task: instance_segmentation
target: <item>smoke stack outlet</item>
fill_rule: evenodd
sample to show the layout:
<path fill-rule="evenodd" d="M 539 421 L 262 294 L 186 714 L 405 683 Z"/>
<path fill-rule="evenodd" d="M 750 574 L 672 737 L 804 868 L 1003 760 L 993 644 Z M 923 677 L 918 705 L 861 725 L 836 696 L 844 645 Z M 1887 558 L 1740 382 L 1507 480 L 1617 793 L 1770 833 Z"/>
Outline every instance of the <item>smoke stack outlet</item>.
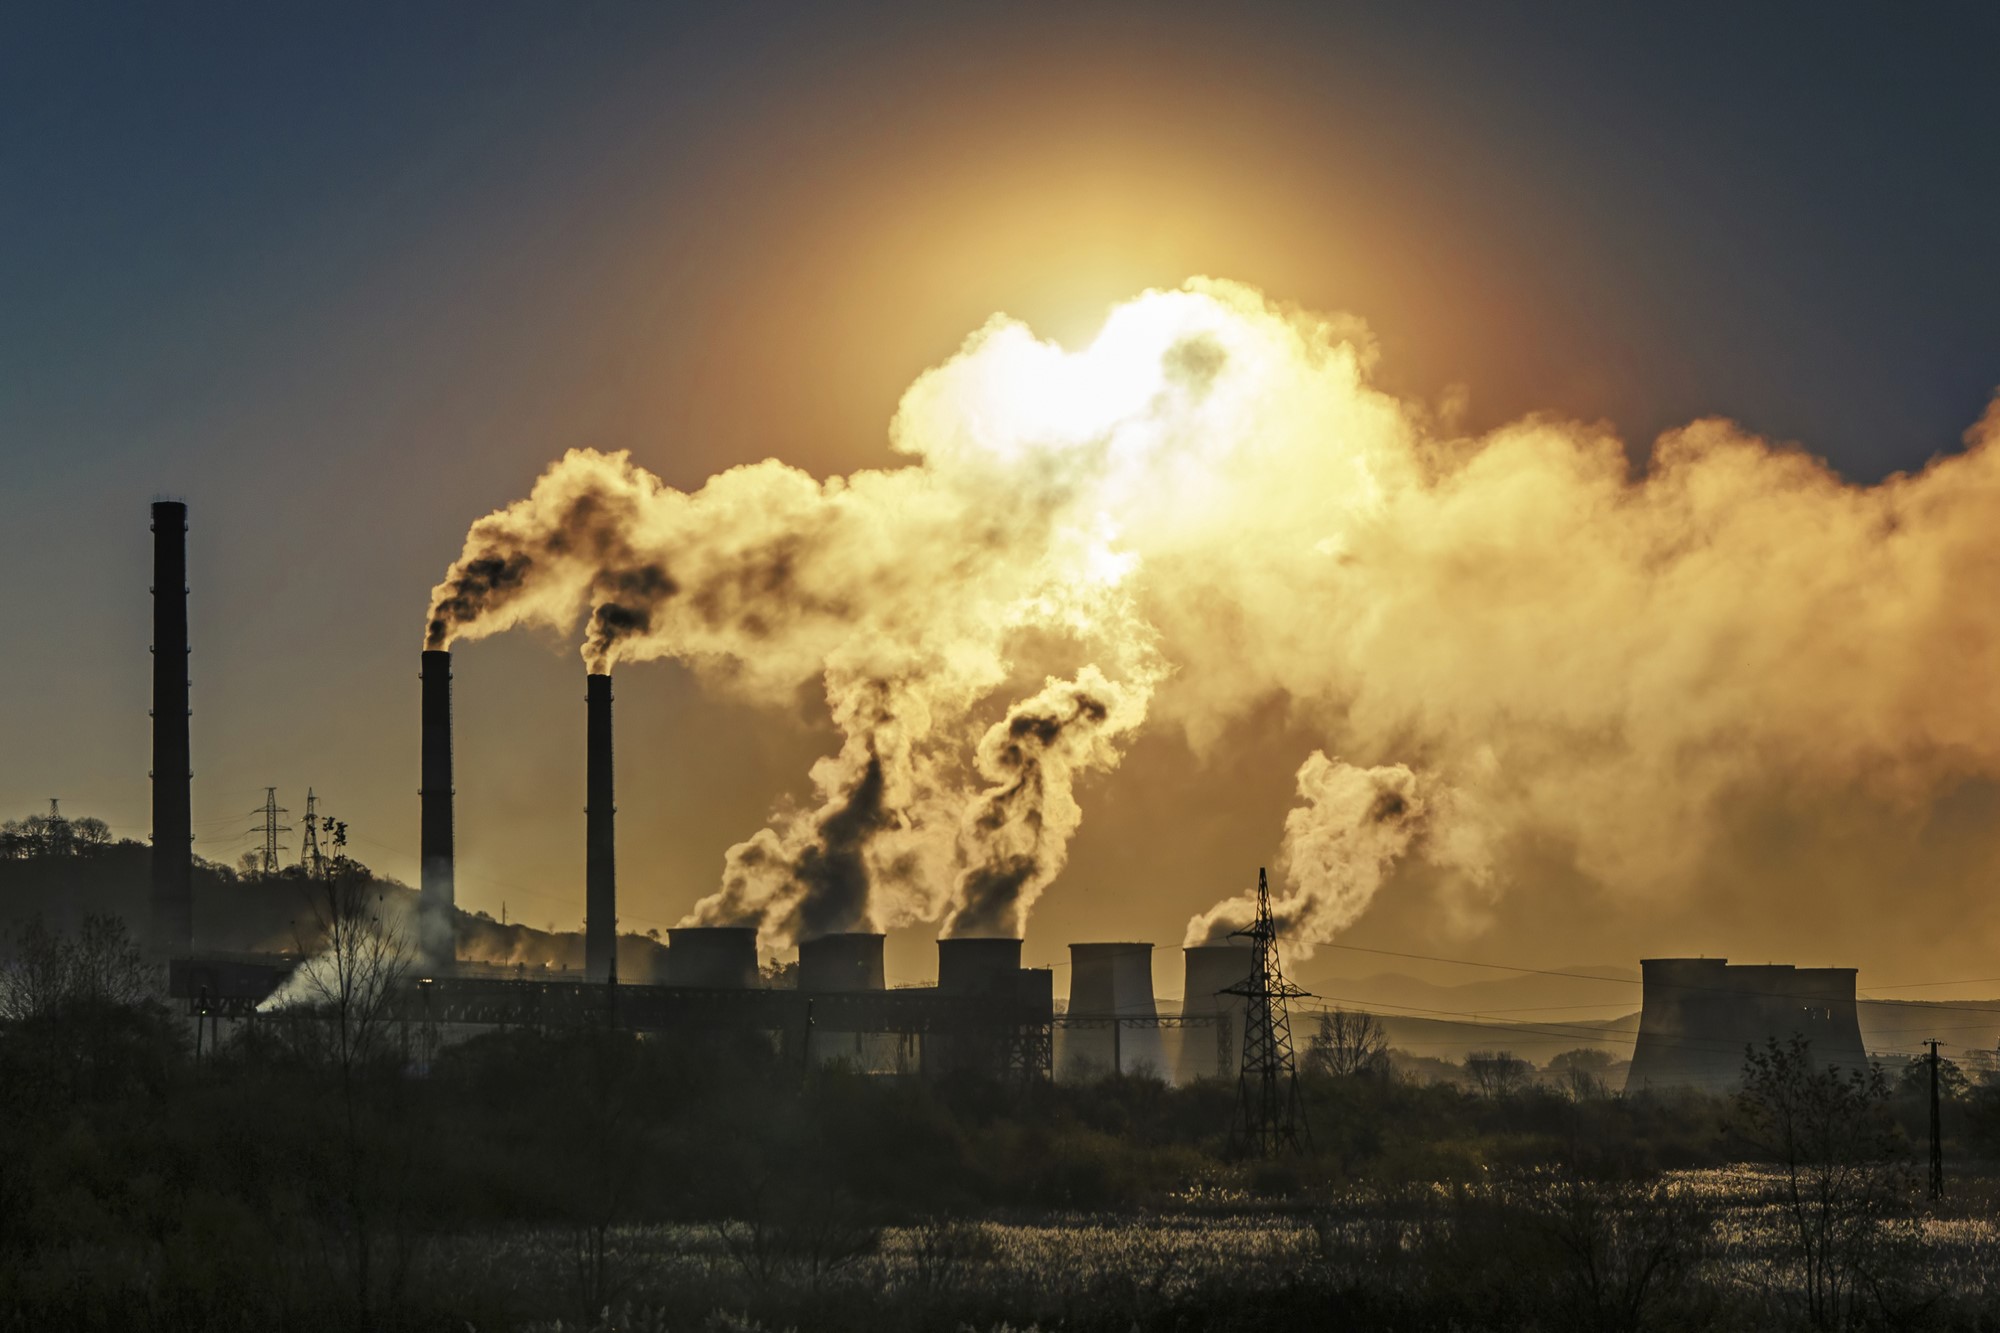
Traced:
<path fill-rule="evenodd" d="M 616 894 L 615 813 L 611 676 L 594 672 L 587 677 L 586 770 L 586 904 L 585 959 L 586 977 L 593 982 L 616 982 Z"/>
<path fill-rule="evenodd" d="M 150 945 L 158 955 L 175 956 L 191 953 L 193 941 L 190 712 L 186 564 L 187 506 L 181 501 L 158 501 L 151 506 L 154 541 L 153 735 Z"/>
<path fill-rule="evenodd" d="M 884 935 L 879 933 L 835 933 L 800 942 L 798 988 L 812 993 L 878 991 L 885 989 L 884 956 Z"/>
<path fill-rule="evenodd" d="M 422 757 L 420 856 L 419 945 L 424 968 L 433 974 L 450 971 L 456 962 L 451 681 L 451 653 L 447 650 L 425 650 L 422 655 Z"/>
<path fill-rule="evenodd" d="M 667 965 L 668 984 L 675 987 L 717 989 L 747 989 L 755 986 L 758 978 L 756 946 L 757 931 L 752 927 L 678 927 L 670 929 Z"/>

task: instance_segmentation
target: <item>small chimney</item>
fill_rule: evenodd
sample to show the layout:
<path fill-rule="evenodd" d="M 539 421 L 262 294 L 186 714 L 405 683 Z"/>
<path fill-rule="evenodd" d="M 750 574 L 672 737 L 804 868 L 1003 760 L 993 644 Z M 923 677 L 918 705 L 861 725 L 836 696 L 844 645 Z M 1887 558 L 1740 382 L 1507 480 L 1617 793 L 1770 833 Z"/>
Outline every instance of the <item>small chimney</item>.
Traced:
<path fill-rule="evenodd" d="M 150 946 L 158 956 L 184 956 L 193 950 L 193 915 L 191 870 L 191 774 L 186 555 L 187 507 L 182 501 L 156 501 L 151 506 L 154 541 L 153 728 L 151 890 Z"/>
<path fill-rule="evenodd" d="M 585 966 L 587 980 L 616 983 L 616 915 L 612 699 L 611 676 L 594 672 L 587 677 L 586 777 L 587 811 Z"/>
<path fill-rule="evenodd" d="M 451 653 L 447 650 L 425 650 L 422 655 L 422 770 L 420 855 L 419 948 L 423 968 L 432 975 L 449 972 L 455 963 L 455 905 L 451 709 Z"/>
<path fill-rule="evenodd" d="M 878 991 L 885 988 L 884 957 L 884 935 L 877 933 L 836 933 L 800 942 L 798 989 L 812 993 Z"/>

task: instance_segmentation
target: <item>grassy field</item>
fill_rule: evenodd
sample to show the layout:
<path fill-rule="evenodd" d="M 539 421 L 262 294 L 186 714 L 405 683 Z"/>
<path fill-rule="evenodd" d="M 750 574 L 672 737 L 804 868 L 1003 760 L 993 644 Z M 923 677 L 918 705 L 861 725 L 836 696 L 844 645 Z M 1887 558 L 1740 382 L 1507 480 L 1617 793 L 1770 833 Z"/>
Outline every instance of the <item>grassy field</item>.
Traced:
<path fill-rule="evenodd" d="M 434 1242 L 423 1257 L 424 1285 L 480 1328 L 631 1330 L 789 1329 L 1158 1330 L 1270 1327 L 1273 1319 L 1337 1320 L 1351 1328 L 1470 1329 L 1674 1328 L 1757 1329 L 1812 1326 L 1799 1296 L 1799 1259 L 1782 1176 L 1765 1169 L 1676 1172 L 1642 1185 L 1606 1186 L 1542 1176 L 1471 1186 L 1430 1186 L 1270 1204 L 1206 1195 L 1178 1211 L 939 1220 L 915 1226 L 875 1228 L 832 1209 L 783 1221 L 613 1228 L 595 1312 L 579 1308 L 579 1235 L 543 1230 L 464 1235 Z M 1839 1326 L 1987 1329 L 2000 1309 L 2000 1182 L 1986 1177 L 1961 1183 L 1943 1203 L 1884 1216 Z"/>

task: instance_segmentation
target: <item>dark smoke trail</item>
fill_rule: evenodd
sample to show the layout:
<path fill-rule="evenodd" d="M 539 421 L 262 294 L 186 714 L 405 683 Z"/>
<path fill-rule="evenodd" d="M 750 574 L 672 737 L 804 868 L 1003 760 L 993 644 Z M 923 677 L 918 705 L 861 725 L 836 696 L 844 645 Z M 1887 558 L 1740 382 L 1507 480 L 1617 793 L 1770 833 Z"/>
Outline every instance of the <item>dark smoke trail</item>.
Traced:
<path fill-rule="evenodd" d="M 1039 695 L 1018 704 L 982 739 L 977 756 L 978 770 L 994 784 L 981 794 L 961 829 L 959 848 L 960 873 L 952 912 L 943 929 L 947 936 L 1016 935 L 1022 930 L 1029 907 L 1066 863 L 1068 844 L 1082 817 L 1071 790 L 1076 769 L 1086 767 L 1110 768 L 1118 761 L 1114 740 L 1143 718 L 1144 696 L 1111 683 L 1095 667 L 1087 667 L 1073 683 L 1051 680 Z"/>

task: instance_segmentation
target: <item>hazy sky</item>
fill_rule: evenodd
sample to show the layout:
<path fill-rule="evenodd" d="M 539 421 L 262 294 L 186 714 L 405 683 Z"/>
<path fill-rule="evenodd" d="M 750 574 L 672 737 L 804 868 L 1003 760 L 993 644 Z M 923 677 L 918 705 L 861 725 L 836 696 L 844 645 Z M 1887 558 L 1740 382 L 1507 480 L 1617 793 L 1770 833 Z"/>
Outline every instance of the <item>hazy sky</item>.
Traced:
<path fill-rule="evenodd" d="M 567 447 L 622 448 L 677 487 L 770 455 L 821 474 L 890 463 L 885 431 L 902 391 L 997 310 L 1081 345 L 1117 300 L 1200 273 L 1246 281 L 1285 301 L 1366 318 L 1382 341 L 1380 383 L 1419 401 L 1466 395 L 1477 428 L 1538 411 L 1611 422 L 1639 457 L 1658 432 L 1710 414 L 1803 446 L 1863 482 L 1955 450 L 2000 380 L 2000 113 L 1989 71 L 2000 22 L 1969 6 L 1661 10 L 1408 6 L 793 7 L 481 4 L 408 6 L 9 5 L 0 14 L 0 599 L 0 814 L 25 815 L 52 795 L 136 838 L 148 831 L 148 500 L 170 494 L 190 502 L 197 851 L 233 862 L 267 784 L 297 813 L 310 783 L 378 869 L 415 880 L 418 656 L 426 598 L 477 517 L 518 496 Z M 1860 965 L 1868 983 L 1982 976 L 2000 927 L 2000 853 L 1989 773 L 1915 819 L 1862 801 L 1839 823 L 1768 813 L 1701 895 L 1642 903 L 1599 891 L 1555 857 L 1470 936 L 1391 883 L 1352 943 L 1545 966 L 1681 952 Z M 1186 919 L 1273 855 L 1301 753 L 1323 742 L 1277 712 L 1243 725 L 1203 764 L 1168 734 L 1142 738 L 1117 774 L 1082 785 L 1083 831 L 1029 929 L 1029 958 L 1053 960 L 1073 938 L 1178 940 Z M 665 928 L 714 887 L 722 858 L 830 745 L 819 710 L 762 711 L 709 698 L 680 667 L 641 663 L 618 678 L 622 920 Z M 457 665 L 460 904 L 573 928 L 582 909 L 582 680 L 573 644 L 523 633 L 464 646 Z M 930 949 L 920 930 L 892 942 L 891 972 L 924 976 Z M 1374 970 L 1378 960 L 1324 951 L 1304 976 Z"/>

